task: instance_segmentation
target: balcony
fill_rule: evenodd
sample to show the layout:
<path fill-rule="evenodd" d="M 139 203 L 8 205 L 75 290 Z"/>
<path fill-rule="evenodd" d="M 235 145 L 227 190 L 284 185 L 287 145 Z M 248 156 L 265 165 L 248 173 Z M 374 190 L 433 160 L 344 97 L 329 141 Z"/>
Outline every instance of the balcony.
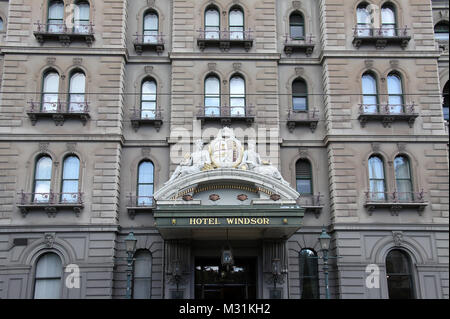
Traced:
<path fill-rule="evenodd" d="M 290 57 L 293 53 L 302 52 L 306 54 L 306 56 L 310 56 L 313 52 L 315 45 L 312 34 L 307 37 L 303 38 L 294 38 L 289 35 L 286 35 L 285 38 L 284 47 L 284 51 L 286 55 Z"/>
<path fill-rule="evenodd" d="M 152 197 L 154 196 L 135 196 L 131 194 L 127 196 L 128 202 L 127 207 L 127 211 L 131 219 L 134 219 L 137 213 L 151 213 L 156 207 L 156 200 Z"/>
<path fill-rule="evenodd" d="M 133 42 L 135 50 L 135 51 L 138 55 L 142 55 L 142 52 L 145 51 L 155 52 L 159 55 L 160 54 L 164 51 L 165 47 L 164 37 L 162 34 L 154 35 L 140 35 L 136 34 Z"/>
<path fill-rule="evenodd" d="M 202 127 L 205 122 L 220 122 L 222 125 L 227 126 L 231 125 L 232 122 L 245 122 L 249 128 L 254 123 L 255 117 L 255 112 L 253 106 L 250 105 L 246 107 L 231 107 L 226 106 L 216 107 L 205 107 L 201 106 L 198 108 L 197 119 L 201 121 Z"/>
<path fill-rule="evenodd" d="M 359 115 L 358 120 L 360 121 L 361 127 L 365 127 L 366 123 L 369 121 L 375 121 L 382 122 L 384 128 L 391 127 L 391 124 L 396 121 L 403 121 L 408 123 L 409 127 L 413 127 L 415 120 L 419 115 L 419 114 L 415 112 L 415 107 L 414 103 L 410 105 L 396 105 L 390 104 L 386 105 L 372 104 L 360 104 L 359 111 Z"/>
<path fill-rule="evenodd" d="M 143 111 L 139 109 L 131 109 L 131 124 L 136 133 L 141 126 L 154 126 L 158 133 L 163 123 L 161 112 L 158 110 L 149 110 Z"/>
<path fill-rule="evenodd" d="M 411 38 L 409 34 L 409 30 L 407 27 L 401 28 L 380 28 L 364 27 L 358 26 L 353 29 L 354 36 L 353 43 L 354 46 L 359 49 L 361 45 L 365 45 L 367 44 L 372 45 L 374 44 L 377 49 L 384 49 L 388 45 L 400 45 L 402 49 L 406 49 Z"/>
<path fill-rule="evenodd" d="M 84 206 L 82 198 L 83 194 L 79 192 L 75 193 L 55 193 L 51 191 L 48 193 L 26 193 L 22 191 L 18 193 L 19 199 L 17 206 L 20 210 L 24 219 L 30 210 L 44 210 L 48 215 L 48 217 L 55 217 L 58 211 L 63 210 L 73 210 L 78 218 Z"/>
<path fill-rule="evenodd" d="M 36 23 L 37 29 L 34 34 L 38 42 L 42 45 L 46 41 L 58 41 L 64 46 L 69 46 L 71 42 L 76 41 L 85 41 L 88 46 L 91 46 L 95 40 L 94 33 L 93 24 L 74 25 L 74 26 L 70 28 L 65 25 L 67 24 L 61 23 L 43 24 L 39 23 Z"/>
<path fill-rule="evenodd" d="M 311 111 L 298 111 L 290 110 L 288 114 L 287 125 L 290 132 L 292 134 L 297 126 L 309 126 L 313 134 L 317 127 L 319 120 L 319 112 L 316 108 Z"/>
<path fill-rule="evenodd" d="M 368 210 L 370 217 L 375 209 L 389 209 L 392 216 L 398 216 L 400 210 L 409 209 L 416 209 L 421 217 L 425 208 L 428 204 L 424 198 L 424 194 L 423 190 L 420 192 L 394 192 L 390 193 L 386 192 L 371 192 L 369 191 L 365 192 L 365 206 Z"/>
<path fill-rule="evenodd" d="M 37 102 L 29 102 L 31 108 L 27 112 L 27 114 L 30 119 L 33 126 L 35 126 L 36 122 L 40 119 L 53 119 L 56 126 L 63 126 L 66 119 L 73 119 L 80 120 L 85 127 L 87 121 L 90 117 L 89 112 L 89 107 L 88 102 L 43 102 L 45 103 Z"/>
<path fill-rule="evenodd" d="M 239 47 L 243 48 L 248 52 L 253 45 L 253 39 L 251 30 L 243 31 L 211 31 L 199 30 L 199 36 L 197 39 L 197 44 L 202 52 L 206 47 L 214 47 L 219 48 L 223 51 L 227 52 L 231 47 Z"/>
<path fill-rule="evenodd" d="M 323 199 L 323 194 L 322 196 L 319 192 L 318 194 L 301 194 L 299 198 L 297 200 L 297 204 L 303 208 L 304 208 L 306 213 L 310 212 L 314 213 L 316 219 L 318 219 L 321 212 L 324 206 L 322 199 Z"/>

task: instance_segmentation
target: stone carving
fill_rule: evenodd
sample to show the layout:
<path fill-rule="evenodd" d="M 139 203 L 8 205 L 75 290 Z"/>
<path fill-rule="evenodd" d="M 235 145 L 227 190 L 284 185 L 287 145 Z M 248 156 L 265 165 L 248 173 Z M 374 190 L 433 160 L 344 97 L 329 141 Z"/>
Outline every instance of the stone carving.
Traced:
<path fill-rule="evenodd" d="M 76 142 L 68 142 L 66 145 L 67 150 L 70 152 L 75 152 L 77 144 Z"/>
<path fill-rule="evenodd" d="M 73 64 L 76 65 L 81 65 L 83 60 L 83 59 L 79 57 L 75 57 L 74 59 L 73 57 Z"/>
<path fill-rule="evenodd" d="M 274 178 L 286 185 L 290 185 L 283 178 L 277 168 L 267 161 L 263 161 L 260 156 L 256 151 L 256 141 L 252 140 L 248 141 L 248 150 L 245 151 L 240 141 L 236 138 L 232 129 L 228 127 L 223 127 L 218 133 L 215 139 L 210 143 L 208 151 L 203 150 L 203 143 L 200 139 L 195 142 L 195 151 L 190 155 L 186 155 L 185 159 L 181 162 L 174 172 L 169 180 L 164 184 L 167 184 L 182 176 L 198 173 L 203 171 L 221 168 L 232 168 L 251 171 Z"/>
<path fill-rule="evenodd" d="M 47 248 L 52 248 L 55 240 L 55 233 L 45 233 L 44 236 L 44 242 Z"/>
<path fill-rule="evenodd" d="M 400 246 L 402 245 L 403 237 L 403 233 L 399 231 L 393 231 L 392 234 L 395 247 L 396 246 Z"/>
<path fill-rule="evenodd" d="M 145 66 L 144 69 L 145 73 L 146 73 L 148 74 L 153 72 L 153 66 Z"/>
<path fill-rule="evenodd" d="M 197 140 L 195 143 L 195 148 L 194 152 L 190 155 L 186 156 L 185 158 L 176 169 L 167 183 L 171 182 L 179 177 L 192 174 L 197 173 L 211 166 L 211 160 L 209 152 L 203 149 L 203 144 L 202 140 Z"/>
<path fill-rule="evenodd" d="M 49 143 L 47 142 L 40 142 L 39 145 L 39 151 L 42 152 L 47 152 L 49 147 Z"/>
<path fill-rule="evenodd" d="M 271 163 L 266 161 L 262 161 L 260 155 L 256 151 L 256 143 L 253 139 L 248 142 L 248 150 L 244 152 L 244 156 L 243 156 L 241 168 L 244 169 L 248 169 L 255 172 L 263 175 L 270 176 L 274 178 L 279 180 L 284 184 L 289 185 L 283 178 L 277 168 L 271 165 Z"/>

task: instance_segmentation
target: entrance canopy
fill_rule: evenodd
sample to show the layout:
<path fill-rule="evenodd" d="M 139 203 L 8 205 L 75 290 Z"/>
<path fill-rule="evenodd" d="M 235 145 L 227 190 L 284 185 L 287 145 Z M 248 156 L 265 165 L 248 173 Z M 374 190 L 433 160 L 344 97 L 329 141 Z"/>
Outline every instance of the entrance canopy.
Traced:
<path fill-rule="evenodd" d="M 194 153 L 177 167 L 169 181 L 155 193 L 156 207 L 154 214 L 157 229 L 165 239 L 257 239 L 269 238 L 274 239 L 287 238 L 300 228 L 304 211 L 296 202 L 300 195 L 282 177 L 277 168 L 262 160 L 255 150 L 255 144 L 249 141 L 249 149 L 245 151 L 230 129 L 226 128 L 221 130 L 216 138 L 209 146 L 208 151 L 203 149 L 202 141 L 197 141 Z"/>

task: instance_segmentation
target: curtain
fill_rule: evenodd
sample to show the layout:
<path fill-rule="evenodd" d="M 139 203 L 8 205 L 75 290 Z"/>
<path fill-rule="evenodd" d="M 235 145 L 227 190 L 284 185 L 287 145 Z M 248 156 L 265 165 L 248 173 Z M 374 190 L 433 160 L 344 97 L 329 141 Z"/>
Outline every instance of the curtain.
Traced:
<path fill-rule="evenodd" d="M 384 167 L 383 162 L 380 158 L 375 156 L 369 159 L 369 174 L 371 199 L 378 200 L 382 200 L 386 199 L 385 194 Z"/>
<path fill-rule="evenodd" d="M 243 13 L 240 9 L 236 8 L 230 11 L 229 16 L 229 23 L 230 39 L 235 40 L 242 40 L 244 37 L 244 17 Z"/>
<path fill-rule="evenodd" d="M 85 80 L 85 75 L 80 72 L 72 75 L 70 82 L 70 95 L 69 112 L 79 112 L 85 110 L 85 89 L 86 85 Z"/>
<path fill-rule="evenodd" d="M 35 283 L 34 296 L 35 299 L 60 299 L 61 289 L 62 265 L 61 260 L 57 254 L 51 253 L 46 253 L 39 258 L 36 267 Z"/>
<path fill-rule="evenodd" d="M 219 39 L 220 37 L 220 16 L 218 10 L 214 9 L 208 9 L 205 14 L 205 38 L 208 39 Z"/>
<path fill-rule="evenodd" d="M 245 83 L 244 78 L 237 76 L 231 78 L 230 83 L 230 98 L 231 116 L 245 116 Z"/>
<path fill-rule="evenodd" d="M 158 16 L 156 13 L 152 12 L 151 13 L 147 13 L 144 18 L 144 43 L 157 43 L 158 41 Z"/>
<path fill-rule="evenodd" d="M 211 76 L 206 79 L 205 84 L 205 116 L 220 116 L 220 82 L 218 78 L 214 76 Z"/>
<path fill-rule="evenodd" d="M 412 184 L 410 172 L 410 168 L 409 161 L 406 157 L 402 156 L 395 157 L 394 163 L 396 182 L 397 191 L 399 200 L 404 201 L 410 201 L 413 199 L 412 188 Z"/>
<path fill-rule="evenodd" d="M 59 74 L 55 72 L 50 72 L 45 75 L 43 86 L 42 107 L 42 112 L 51 112 L 57 110 L 58 95 L 59 87 Z"/>
<path fill-rule="evenodd" d="M 135 254 L 134 270 L 133 291 L 133 299 L 151 299 L 151 284 L 152 262 L 151 253 L 147 250 L 138 250 Z"/>
<path fill-rule="evenodd" d="M 142 84 L 141 107 L 141 118 L 155 119 L 156 115 L 156 82 L 154 81 L 146 81 Z"/>
<path fill-rule="evenodd" d="M 363 98 L 364 112 L 367 113 L 376 113 L 378 109 L 377 104 L 378 104 L 377 93 L 377 86 L 376 79 L 370 74 L 365 74 L 362 78 L 362 86 Z"/>

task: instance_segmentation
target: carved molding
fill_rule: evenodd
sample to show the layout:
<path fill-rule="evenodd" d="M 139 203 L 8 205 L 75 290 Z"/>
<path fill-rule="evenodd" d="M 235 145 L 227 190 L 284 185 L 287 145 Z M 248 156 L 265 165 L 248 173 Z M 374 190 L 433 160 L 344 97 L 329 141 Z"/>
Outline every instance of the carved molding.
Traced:
<path fill-rule="evenodd" d="M 54 57 L 47 57 L 47 65 L 49 66 L 53 66 L 55 64 L 56 58 Z"/>
<path fill-rule="evenodd" d="M 241 69 L 242 65 L 241 63 L 233 63 L 233 67 L 234 71 L 237 71 Z"/>
<path fill-rule="evenodd" d="M 364 63 L 365 61 L 365 66 L 369 68 L 373 67 L 373 60 L 365 60 Z"/>
<path fill-rule="evenodd" d="M 77 143 L 75 142 L 68 142 L 67 144 L 66 142 L 66 147 L 68 151 L 73 152 L 76 150 Z"/>
<path fill-rule="evenodd" d="M 208 69 L 209 71 L 213 71 L 216 70 L 216 63 L 208 63 Z"/>
<path fill-rule="evenodd" d="M 293 1 L 292 3 L 292 7 L 296 9 L 300 9 L 301 7 L 301 2 L 299 1 Z"/>
<path fill-rule="evenodd" d="M 396 246 L 401 246 L 403 241 L 403 232 L 401 231 L 392 231 L 392 234 L 395 247 Z"/>
<path fill-rule="evenodd" d="M 397 147 L 399 152 L 404 152 L 406 149 L 406 144 L 404 143 L 397 143 Z"/>
<path fill-rule="evenodd" d="M 143 156 L 149 156 L 150 154 L 151 148 L 149 147 L 143 147 L 141 150 L 142 157 Z"/>
<path fill-rule="evenodd" d="M 78 66 L 82 64 L 83 59 L 79 57 L 75 57 L 74 59 L 73 57 L 73 63 L 74 65 L 78 65 Z"/>
<path fill-rule="evenodd" d="M 47 152 L 49 148 L 49 143 L 47 142 L 40 142 L 39 145 L 39 151 L 42 152 Z"/>
<path fill-rule="evenodd" d="M 146 71 L 144 72 L 148 74 L 153 72 L 153 66 L 145 66 L 144 70 Z"/>
<path fill-rule="evenodd" d="M 379 152 L 380 150 L 380 143 L 371 143 L 372 151 L 375 152 Z"/>
<path fill-rule="evenodd" d="M 298 153 L 300 157 L 304 158 L 308 156 L 308 149 L 306 148 L 301 148 L 303 147 L 299 148 L 299 153 Z"/>
<path fill-rule="evenodd" d="M 45 233 L 44 236 L 44 242 L 47 248 L 52 248 L 55 240 L 56 233 Z"/>
<path fill-rule="evenodd" d="M 296 75 L 300 75 L 299 76 L 304 74 L 304 68 L 302 67 L 296 67 L 295 70 Z"/>

